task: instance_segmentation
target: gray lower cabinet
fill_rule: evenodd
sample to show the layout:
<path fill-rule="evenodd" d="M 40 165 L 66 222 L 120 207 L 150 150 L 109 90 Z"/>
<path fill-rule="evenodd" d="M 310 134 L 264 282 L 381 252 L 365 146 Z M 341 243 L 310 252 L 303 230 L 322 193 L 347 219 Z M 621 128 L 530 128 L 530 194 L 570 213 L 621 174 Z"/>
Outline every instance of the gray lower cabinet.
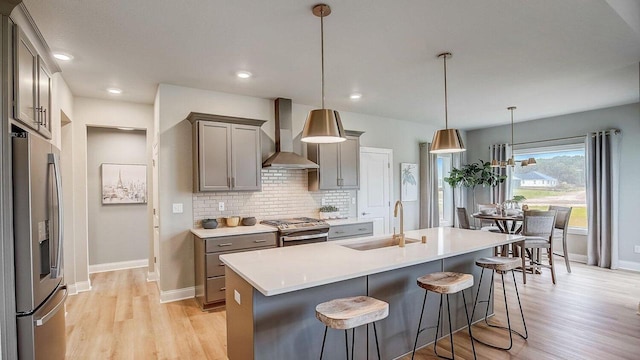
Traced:
<path fill-rule="evenodd" d="M 329 240 L 340 240 L 359 237 L 372 236 L 373 234 L 373 222 L 367 222 L 365 223 L 350 224 L 340 225 L 331 225 L 329 232 Z"/>
<path fill-rule="evenodd" d="M 276 232 L 240 235 L 211 238 L 201 238 L 194 235 L 194 260 L 195 282 L 195 296 L 196 300 L 203 310 L 224 304 L 225 298 L 225 266 L 219 259 L 220 255 L 238 252 L 255 250 L 276 247 Z"/>
<path fill-rule="evenodd" d="M 341 143 L 333 144 L 307 144 L 307 150 L 308 158 L 319 165 L 319 169 L 312 169 L 308 171 L 308 187 L 310 191 L 345 189 L 359 189 L 359 152 L 360 146 L 359 139 L 363 132 L 353 131 L 346 130 L 346 134 L 347 140 Z"/>
<path fill-rule="evenodd" d="M 198 113 L 191 113 L 187 119 L 193 123 L 193 133 L 194 191 L 198 192 L 213 191 L 261 191 L 261 173 L 262 163 L 260 133 L 260 126 L 267 121 L 260 120 L 237 118 Z"/>

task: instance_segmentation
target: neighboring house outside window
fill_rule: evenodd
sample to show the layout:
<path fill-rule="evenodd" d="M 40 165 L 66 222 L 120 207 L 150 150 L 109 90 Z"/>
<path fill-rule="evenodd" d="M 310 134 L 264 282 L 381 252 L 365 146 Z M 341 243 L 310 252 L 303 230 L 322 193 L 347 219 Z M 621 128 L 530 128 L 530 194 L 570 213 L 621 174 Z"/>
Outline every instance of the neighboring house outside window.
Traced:
<path fill-rule="evenodd" d="M 516 165 L 511 174 L 510 198 L 516 195 L 525 196 L 526 200 L 522 203 L 528 205 L 530 209 L 546 210 L 551 205 L 573 207 L 569 225 L 571 232 L 585 234 L 587 229 L 587 216 L 585 174 L 585 153 L 584 144 L 565 145 L 540 148 L 518 149 L 514 150 Z M 520 163 L 528 158 L 536 158 L 537 165 L 522 167 Z"/>

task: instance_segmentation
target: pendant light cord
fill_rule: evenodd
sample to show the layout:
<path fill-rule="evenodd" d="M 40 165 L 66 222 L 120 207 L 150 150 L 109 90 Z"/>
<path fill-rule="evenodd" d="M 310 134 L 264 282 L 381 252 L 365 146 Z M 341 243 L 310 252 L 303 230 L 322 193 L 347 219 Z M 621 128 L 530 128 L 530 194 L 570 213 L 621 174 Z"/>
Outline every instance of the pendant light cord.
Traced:
<path fill-rule="evenodd" d="M 511 139 L 512 153 L 513 151 L 514 135 L 514 131 L 513 114 L 513 108 L 510 109 L 511 113 Z"/>
<path fill-rule="evenodd" d="M 444 61 L 443 60 L 444 68 L 444 87 L 445 107 L 445 129 L 448 129 L 448 106 L 447 85 L 447 70 L 446 63 L 447 55 L 446 53 L 443 57 Z"/>
<path fill-rule="evenodd" d="M 321 78 L 322 105 L 322 109 L 326 108 L 325 107 L 325 95 L 324 74 L 324 29 L 323 25 L 324 13 L 324 6 L 322 6 L 320 11 L 321 15 L 320 14 L 321 22 L 321 74 L 322 80 Z"/>

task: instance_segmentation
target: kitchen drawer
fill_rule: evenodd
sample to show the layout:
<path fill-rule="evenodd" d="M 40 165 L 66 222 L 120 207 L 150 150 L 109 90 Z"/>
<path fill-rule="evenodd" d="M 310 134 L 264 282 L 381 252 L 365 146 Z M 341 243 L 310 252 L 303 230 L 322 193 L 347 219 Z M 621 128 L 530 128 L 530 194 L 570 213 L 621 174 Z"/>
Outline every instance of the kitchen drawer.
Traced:
<path fill-rule="evenodd" d="M 258 248 L 252 248 L 243 250 L 235 251 L 229 251 L 213 253 L 209 253 L 205 254 L 206 277 L 224 276 L 225 272 L 225 264 L 218 258 L 222 255 L 233 253 L 263 249 L 262 247 Z"/>
<path fill-rule="evenodd" d="M 251 248 L 276 246 L 276 232 L 265 233 L 229 236 L 205 239 L 205 252 L 209 253 L 216 252 L 226 252 Z"/>
<path fill-rule="evenodd" d="M 223 276 L 218 277 L 208 278 L 206 281 L 206 303 L 216 302 L 225 300 L 225 277 Z"/>
<path fill-rule="evenodd" d="M 331 226 L 329 232 L 329 240 L 333 240 L 367 236 L 373 236 L 373 222 L 366 222 L 368 223 L 363 223 Z"/>

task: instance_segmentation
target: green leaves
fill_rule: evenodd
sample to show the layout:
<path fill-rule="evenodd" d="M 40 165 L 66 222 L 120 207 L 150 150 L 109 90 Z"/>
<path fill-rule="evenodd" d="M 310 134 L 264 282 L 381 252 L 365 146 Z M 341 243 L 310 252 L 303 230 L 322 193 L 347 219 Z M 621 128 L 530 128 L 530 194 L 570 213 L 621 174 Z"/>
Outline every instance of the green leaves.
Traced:
<path fill-rule="evenodd" d="M 503 182 L 508 178 L 504 175 L 500 175 L 491 168 L 490 163 L 480 160 L 477 162 L 468 164 L 463 166 L 461 169 L 453 168 L 449 174 L 450 175 L 443 180 L 453 187 L 461 186 L 469 188 L 474 188 L 479 185 L 494 187 Z"/>

